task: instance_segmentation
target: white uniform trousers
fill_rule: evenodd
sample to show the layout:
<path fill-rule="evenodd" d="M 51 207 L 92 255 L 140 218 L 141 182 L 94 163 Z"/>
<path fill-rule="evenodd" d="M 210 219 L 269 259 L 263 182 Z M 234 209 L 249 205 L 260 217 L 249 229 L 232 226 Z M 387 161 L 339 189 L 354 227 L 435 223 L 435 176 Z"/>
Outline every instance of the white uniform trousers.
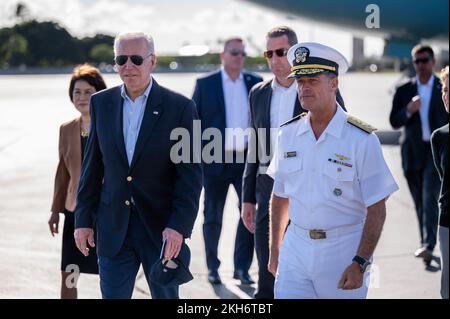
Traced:
<path fill-rule="evenodd" d="M 278 270 L 275 281 L 274 294 L 276 299 L 363 299 L 367 297 L 369 281 L 369 272 L 364 273 L 363 287 L 353 290 L 346 290 L 338 289 L 338 284 L 345 269 L 351 264 L 360 243 L 363 229 L 363 224 L 338 228 L 327 232 L 327 239 L 310 239 L 309 230 L 305 230 L 291 223 L 287 230 L 280 249 Z"/>

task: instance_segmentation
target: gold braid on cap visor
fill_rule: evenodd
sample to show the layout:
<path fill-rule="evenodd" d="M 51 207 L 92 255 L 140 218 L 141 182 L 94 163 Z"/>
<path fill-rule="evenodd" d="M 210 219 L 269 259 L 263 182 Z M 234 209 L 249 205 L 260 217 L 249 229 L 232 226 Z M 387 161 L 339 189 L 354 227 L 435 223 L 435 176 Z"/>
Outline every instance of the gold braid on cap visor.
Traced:
<path fill-rule="evenodd" d="M 327 70 L 319 69 L 301 69 L 303 70 L 299 70 L 291 72 L 291 75 L 309 75 L 319 73 L 325 72 Z"/>
<path fill-rule="evenodd" d="M 297 70 L 306 69 L 320 69 L 325 70 L 336 71 L 336 67 L 324 65 L 318 64 L 304 64 L 306 65 L 301 65 L 293 66 L 291 69 L 292 72 Z"/>

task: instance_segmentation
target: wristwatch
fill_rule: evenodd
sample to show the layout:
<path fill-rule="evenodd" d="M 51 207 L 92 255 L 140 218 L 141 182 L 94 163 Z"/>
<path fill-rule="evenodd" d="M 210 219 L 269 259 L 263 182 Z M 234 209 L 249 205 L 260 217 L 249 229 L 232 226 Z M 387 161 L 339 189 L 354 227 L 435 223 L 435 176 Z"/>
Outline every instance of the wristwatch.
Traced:
<path fill-rule="evenodd" d="M 362 273 L 366 272 L 366 271 L 371 264 L 371 262 L 360 256 L 356 255 L 352 260 L 352 261 L 357 263 L 358 264 L 359 264 L 361 272 Z"/>

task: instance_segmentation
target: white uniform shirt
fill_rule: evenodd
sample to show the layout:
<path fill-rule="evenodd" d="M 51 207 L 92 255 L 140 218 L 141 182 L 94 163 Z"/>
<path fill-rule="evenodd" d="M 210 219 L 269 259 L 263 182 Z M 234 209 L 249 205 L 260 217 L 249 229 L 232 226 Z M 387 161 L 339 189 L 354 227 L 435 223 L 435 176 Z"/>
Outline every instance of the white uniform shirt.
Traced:
<path fill-rule="evenodd" d="M 226 128 L 234 128 L 232 129 L 241 128 L 244 132 L 249 126 L 249 109 L 248 94 L 242 73 L 239 76 L 235 81 L 230 78 L 223 68 L 222 68 L 221 72 L 225 106 L 226 120 Z M 233 134 L 228 134 L 226 129 L 225 136 L 225 151 L 245 151 L 247 144 L 247 138 L 243 139 L 235 138 Z"/>
<path fill-rule="evenodd" d="M 297 97 L 297 84 L 295 80 L 290 87 L 286 88 L 277 83 L 276 77 L 271 81 L 272 95 L 270 109 L 270 122 L 271 128 L 278 128 L 293 117 L 295 104 Z M 271 149 L 276 149 L 277 136 L 278 130 L 272 130 L 270 135 L 271 139 Z"/>
<path fill-rule="evenodd" d="M 429 142 L 431 134 L 430 130 L 429 121 L 429 115 L 430 103 L 432 95 L 434 80 L 434 76 L 431 76 L 430 80 L 425 84 L 421 83 L 418 77 L 416 79 L 418 95 L 420 96 L 421 105 L 419 110 L 420 114 L 421 123 L 422 129 L 422 137 L 423 141 Z"/>
<path fill-rule="evenodd" d="M 280 197 L 289 198 L 289 218 L 296 225 L 305 229 L 317 229 L 328 230 L 338 227 L 364 223 L 368 207 L 387 197 L 399 189 L 384 159 L 380 143 L 376 135 L 367 133 L 347 122 L 347 114 L 341 107 L 337 107 L 337 111 L 320 138 L 316 140 L 310 124 L 310 115 L 279 129 L 278 146 L 268 170 L 268 174 L 274 178 L 274 194 Z"/>

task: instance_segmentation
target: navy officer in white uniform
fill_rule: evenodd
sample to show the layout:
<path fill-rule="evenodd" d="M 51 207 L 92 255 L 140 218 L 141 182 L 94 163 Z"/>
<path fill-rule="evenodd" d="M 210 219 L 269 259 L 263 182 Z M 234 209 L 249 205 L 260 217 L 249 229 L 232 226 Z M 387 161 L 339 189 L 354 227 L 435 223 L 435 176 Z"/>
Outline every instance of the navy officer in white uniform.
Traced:
<path fill-rule="evenodd" d="M 369 278 L 368 267 L 381 234 L 386 215 L 385 201 L 398 187 L 384 159 L 380 143 L 371 126 L 347 114 L 336 101 L 336 92 L 338 88 L 338 76 L 346 72 L 348 64 L 344 56 L 334 49 L 318 43 L 299 43 L 288 50 L 288 59 L 292 67 L 290 77 L 295 77 L 298 85 L 298 94 L 301 104 L 309 112 L 294 118 L 282 125 L 278 137 L 278 146 L 268 172 L 274 179 L 274 187 L 271 201 L 270 222 L 270 247 L 269 270 L 276 276 L 274 292 L 276 298 L 355 298 L 362 299 L 367 297 Z"/>

